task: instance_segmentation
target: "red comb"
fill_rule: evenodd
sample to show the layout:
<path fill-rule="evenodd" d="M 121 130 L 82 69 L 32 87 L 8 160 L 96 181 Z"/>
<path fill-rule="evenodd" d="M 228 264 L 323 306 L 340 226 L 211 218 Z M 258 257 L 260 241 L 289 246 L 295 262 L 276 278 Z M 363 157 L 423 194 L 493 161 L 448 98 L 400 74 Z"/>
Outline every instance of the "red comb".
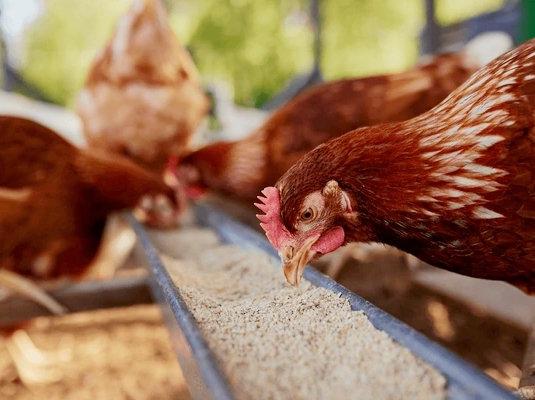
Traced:
<path fill-rule="evenodd" d="M 177 173 L 177 169 L 180 162 L 178 156 L 174 155 L 173 155 L 171 156 L 170 156 L 167 162 L 165 170 L 165 175 L 169 175 L 167 176 L 174 181 L 173 184 L 175 184 L 179 182 L 179 178 Z"/>
<path fill-rule="evenodd" d="M 284 243 L 292 239 L 291 234 L 283 224 L 280 215 L 281 208 L 280 199 L 280 193 L 278 189 L 274 187 L 267 187 L 262 192 L 263 196 L 257 196 L 261 203 L 255 203 L 255 206 L 265 213 L 265 215 L 257 214 L 257 218 L 261 221 L 260 225 L 264 230 L 269 241 L 279 251 Z"/>
<path fill-rule="evenodd" d="M 171 171 L 176 171 L 177 168 L 179 164 L 179 157 L 175 155 L 171 155 L 168 160 L 166 167 L 166 169 Z"/>

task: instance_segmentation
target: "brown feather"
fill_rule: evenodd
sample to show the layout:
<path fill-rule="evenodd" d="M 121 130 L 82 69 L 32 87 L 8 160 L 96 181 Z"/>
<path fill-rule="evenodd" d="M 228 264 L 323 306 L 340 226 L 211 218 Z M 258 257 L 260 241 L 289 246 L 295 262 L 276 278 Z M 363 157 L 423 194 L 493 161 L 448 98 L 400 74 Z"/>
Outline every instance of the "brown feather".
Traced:
<path fill-rule="evenodd" d="M 249 137 L 233 143 L 216 143 L 207 146 L 180 161 L 182 165 L 197 167 L 199 172 L 197 178 L 186 183 L 206 186 L 211 189 L 246 200 L 254 200 L 263 187 L 271 185 L 304 155 L 318 145 L 359 127 L 406 120 L 430 109 L 444 99 L 450 92 L 467 79 L 477 68 L 462 54 L 440 54 L 429 62 L 402 73 L 354 79 L 345 79 L 318 85 L 307 90 L 276 111 L 263 125 Z"/>

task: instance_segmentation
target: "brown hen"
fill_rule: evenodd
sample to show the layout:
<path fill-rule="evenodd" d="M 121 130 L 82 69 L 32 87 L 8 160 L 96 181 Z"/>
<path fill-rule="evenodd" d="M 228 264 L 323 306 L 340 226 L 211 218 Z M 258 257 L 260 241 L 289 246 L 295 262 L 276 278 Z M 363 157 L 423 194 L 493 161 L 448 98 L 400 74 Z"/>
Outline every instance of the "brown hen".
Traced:
<path fill-rule="evenodd" d="M 2 276 L 23 276 L 38 280 L 46 280 L 64 277 L 79 277 L 86 272 L 98 249 L 108 215 L 115 211 L 131 208 L 137 205 L 144 196 L 158 197 L 163 195 L 174 206 L 178 206 L 174 190 L 165 184 L 161 178 L 122 157 L 94 151 L 77 149 L 54 132 L 30 120 L 1 116 L 0 121 L 0 164 L 4 166 L 0 171 L 0 265 Z M 151 219 L 174 218 L 173 213 Z M 49 304 L 43 304 L 57 312 L 62 311 Z"/>
<path fill-rule="evenodd" d="M 90 146 L 125 155 L 158 173 L 162 172 L 169 156 L 180 154 L 186 149 L 195 130 L 208 112 L 209 102 L 202 89 L 197 71 L 187 50 L 183 48 L 168 24 L 167 14 L 161 0 L 137 0 L 120 20 L 113 35 L 105 48 L 98 53 L 88 74 L 84 88 L 77 98 L 77 111 L 82 120 L 84 133 Z"/>
<path fill-rule="evenodd" d="M 64 314 L 66 309 L 36 284 L 40 282 L 52 282 L 63 278 L 74 279 L 82 278 L 102 266 L 104 257 L 111 254 L 112 258 L 125 257 L 130 246 L 123 232 L 117 237 L 121 241 L 103 240 L 103 236 L 116 235 L 119 227 L 105 229 L 107 218 L 112 212 L 135 207 L 144 196 L 163 198 L 173 206 L 156 215 L 153 209 L 146 210 L 149 221 L 160 223 L 175 219 L 174 209 L 180 209 L 174 189 L 166 185 L 160 177 L 140 167 L 123 157 L 90 150 L 79 150 L 54 132 L 30 120 L 14 117 L 0 116 L 0 221 L 0 286 L 28 297 L 46 307 L 54 314 Z M 51 375 L 39 370 L 41 366 L 47 366 L 54 357 L 42 354 L 18 326 L 10 330 L 2 329 L 8 339 L 7 344 L 24 383 L 49 380 Z"/>
<path fill-rule="evenodd" d="M 307 90 L 280 108 L 257 130 L 250 137 L 234 142 L 220 142 L 208 145 L 181 159 L 178 171 L 179 178 L 192 195 L 209 189 L 249 201 L 254 200 L 261 189 L 272 184 L 306 153 L 318 145 L 359 127 L 405 120 L 416 116 L 430 109 L 442 100 L 481 66 L 467 53 L 438 55 L 405 72 L 364 78 L 339 80 L 318 85 Z"/>

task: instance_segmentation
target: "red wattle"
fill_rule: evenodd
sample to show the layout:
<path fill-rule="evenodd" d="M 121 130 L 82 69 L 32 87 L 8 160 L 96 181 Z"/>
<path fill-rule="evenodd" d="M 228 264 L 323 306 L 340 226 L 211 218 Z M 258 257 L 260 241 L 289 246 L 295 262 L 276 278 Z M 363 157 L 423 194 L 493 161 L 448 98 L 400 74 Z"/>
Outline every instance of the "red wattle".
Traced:
<path fill-rule="evenodd" d="M 332 252 L 338 248 L 343 245 L 345 239 L 345 235 L 344 231 L 342 227 L 338 226 L 338 227 L 333 228 L 321 236 L 319 240 L 313 245 L 311 249 L 323 254 L 326 254 Z"/>
<path fill-rule="evenodd" d="M 186 188 L 185 191 L 188 197 L 195 200 L 202 198 L 205 194 L 206 194 L 207 190 L 201 186 L 193 185 Z"/>

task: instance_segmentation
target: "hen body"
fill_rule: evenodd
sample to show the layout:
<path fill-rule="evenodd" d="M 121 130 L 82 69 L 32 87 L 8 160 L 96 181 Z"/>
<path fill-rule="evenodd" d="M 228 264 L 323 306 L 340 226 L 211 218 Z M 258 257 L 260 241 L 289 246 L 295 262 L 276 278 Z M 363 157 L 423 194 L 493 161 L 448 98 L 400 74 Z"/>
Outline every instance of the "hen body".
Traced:
<path fill-rule="evenodd" d="M 98 248 L 108 215 L 112 212 L 134 207 L 144 195 L 163 195 L 176 205 L 175 192 L 158 177 L 124 158 L 93 151 L 77 149 L 54 132 L 32 121 L 13 117 L 0 117 L 0 178 L 0 268 L 37 279 L 51 279 L 65 276 L 74 277 L 82 275 L 94 257 Z"/>
<path fill-rule="evenodd" d="M 381 242 L 401 249 L 432 265 L 473 277 L 506 281 L 532 294 L 535 290 L 535 40 L 531 40 L 495 60 L 475 74 L 438 106 L 416 118 L 403 122 L 358 129 L 318 147 L 306 155 L 279 180 L 275 186 L 266 191 L 265 205 L 259 205 L 268 215 L 260 216 L 268 236 L 285 261 L 287 277 L 296 285 L 301 274 L 295 272 L 297 254 L 302 255 L 305 262 L 349 242 Z M 305 248 L 309 252 L 305 257 L 300 249 Z"/>
<path fill-rule="evenodd" d="M 346 79 L 317 85 L 307 90 L 280 108 L 257 130 L 250 137 L 234 142 L 220 142 L 209 145 L 183 158 L 180 162 L 179 176 L 186 185 L 203 187 L 246 200 L 254 200 L 262 188 L 272 184 L 304 155 L 318 145 L 359 127 L 406 120 L 427 111 L 441 101 L 481 66 L 465 53 L 439 55 L 405 72 L 396 74 L 354 79 Z"/>
<path fill-rule="evenodd" d="M 88 74 L 84 87 L 77 100 L 77 111 L 82 120 L 84 133 L 90 146 L 125 155 L 157 172 L 162 172 L 170 155 L 180 154 L 186 149 L 195 130 L 208 112 L 209 102 L 201 87 L 197 71 L 187 50 L 183 48 L 169 26 L 166 11 L 160 0 L 136 0 L 129 11 L 121 18 L 113 35 L 106 47 L 97 55 Z"/>

